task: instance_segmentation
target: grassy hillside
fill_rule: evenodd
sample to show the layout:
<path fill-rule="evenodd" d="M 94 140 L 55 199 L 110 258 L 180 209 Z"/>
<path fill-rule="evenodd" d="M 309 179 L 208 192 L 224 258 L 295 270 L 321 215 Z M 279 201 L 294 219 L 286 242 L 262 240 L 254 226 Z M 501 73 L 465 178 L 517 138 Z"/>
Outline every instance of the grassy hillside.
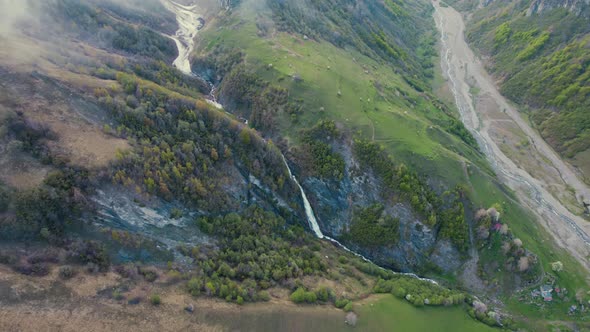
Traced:
<path fill-rule="evenodd" d="M 257 25 L 257 15 L 272 15 L 270 11 L 256 14 L 247 9 L 239 11 L 239 15 L 225 17 L 218 24 L 221 28 L 204 31 L 199 42 L 199 53 L 209 56 L 235 49 L 243 53 L 248 72 L 276 87 L 287 90 L 291 100 L 298 102 L 298 110 L 290 113 L 275 111 L 271 116 L 273 130 L 290 140 L 298 141 L 298 130 L 308 128 L 322 119 L 333 119 L 344 125 L 352 132 L 360 131 L 373 140 L 382 144 L 394 158 L 402 160 L 428 173 L 444 179 L 450 187 L 464 180 L 461 164 L 462 156 L 466 156 L 483 167 L 482 158 L 473 147 L 473 141 L 453 115 L 449 107 L 439 102 L 428 92 L 419 92 L 404 79 L 407 72 L 393 63 L 376 56 L 370 57 L 351 47 L 339 47 L 323 39 L 306 40 L 303 35 L 280 31 L 261 37 Z M 254 121 L 253 126 L 266 128 Z"/>
<path fill-rule="evenodd" d="M 517 198 L 504 187 L 500 185 L 470 137 L 457 122 L 451 106 L 442 103 L 428 91 L 420 91 L 420 86 L 408 81 L 405 77 L 414 70 L 397 65 L 395 58 L 388 58 L 377 52 L 362 51 L 367 44 L 357 45 L 352 37 L 343 45 L 322 35 L 279 25 L 275 30 L 272 24 L 273 8 L 238 6 L 232 14 L 222 16 L 200 35 L 195 63 L 197 72 L 216 72 L 220 82 L 220 95 L 230 110 L 249 120 L 249 124 L 275 140 L 285 139 L 291 147 L 305 144 L 305 130 L 324 120 L 332 120 L 345 131 L 351 132 L 377 144 L 395 161 L 407 164 L 434 188 L 451 188 L 460 183 L 471 203 L 465 212 L 471 219 L 477 207 L 489 207 L 496 204 L 503 210 L 503 222 L 507 223 L 513 234 L 525 243 L 526 248 L 537 255 L 540 277 L 532 288 L 554 277 L 570 289 L 586 289 L 587 285 L 582 268 L 562 250 L 555 247 L 549 235 L 534 221 L 534 217 L 520 207 Z M 517 275 L 503 265 L 506 259 L 499 248 L 482 251 L 487 257 L 479 263 L 482 269 L 485 264 L 500 264 L 499 271 L 484 276 L 494 290 L 509 302 L 512 310 L 523 313 L 533 310 L 532 305 L 519 300 L 514 291 Z M 285 91 L 291 107 L 275 107 L 242 98 L 236 103 L 234 86 L 244 86 L 231 73 L 231 63 L 239 64 L 246 77 L 264 87 Z M 552 319 L 566 316 L 568 301 L 548 305 L 544 312 Z M 569 266 L 568 273 L 553 273 L 549 263 L 559 260 Z M 425 14 L 406 3 L 407 14 L 420 20 Z M 401 41 L 392 38 L 390 42 L 401 48 L 407 46 Z M 407 53 L 418 58 L 416 48 L 408 47 Z M 257 88 L 237 95 L 256 95 Z M 403 20 L 394 19 L 389 24 L 403 24 Z M 261 31 L 261 22 L 266 22 L 267 30 Z M 333 9 L 340 14 L 345 9 Z M 426 29 L 421 36 L 429 36 Z M 450 280 L 456 281 L 456 276 L 450 276 Z M 328 11 L 327 16 L 336 15 Z"/>
<path fill-rule="evenodd" d="M 360 329 L 368 331 L 406 331 L 410 332 L 429 331 L 468 331 L 479 332 L 496 331 L 496 329 L 491 328 L 482 324 L 478 324 L 463 312 L 447 308 L 436 310 L 431 310 L 428 308 L 416 308 L 406 305 L 401 301 L 390 295 L 386 295 L 372 301 L 368 301 L 358 308 L 359 314 L 362 319 L 357 326 Z"/>
<path fill-rule="evenodd" d="M 590 88 L 590 72 L 588 68 L 590 61 L 590 54 L 587 50 L 590 44 L 590 21 L 588 17 L 588 7 L 583 7 L 582 13 L 578 15 L 565 9 L 547 9 L 541 12 L 526 15 L 531 1 L 495 1 L 488 6 L 474 12 L 469 24 L 467 34 L 469 41 L 490 59 L 489 66 L 491 70 L 501 81 L 501 92 L 523 107 L 544 138 L 551 146 L 563 156 L 568 158 L 588 176 L 590 170 L 587 157 L 590 152 L 590 125 L 588 113 Z"/>

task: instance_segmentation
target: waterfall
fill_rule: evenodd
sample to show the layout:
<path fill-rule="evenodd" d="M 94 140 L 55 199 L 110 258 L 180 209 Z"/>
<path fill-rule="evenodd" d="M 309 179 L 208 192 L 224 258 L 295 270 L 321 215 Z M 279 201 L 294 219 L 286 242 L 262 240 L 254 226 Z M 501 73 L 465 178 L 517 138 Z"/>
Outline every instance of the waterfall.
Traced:
<path fill-rule="evenodd" d="M 300 191 L 304 206 L 305 211 L 309 226 L 317 237 L 321 239 L 325 239 L 335 244 L 344 250 L 356 256 L 369 263 L 373 264 L 383 270 L 387 270 L 395 274 L 414 278 L 422 281 L 426 281 L 436 285 L 439 284 L 434 280 L 426 278 L 422 278 L 413 273 L 402 273 L 393 271 L 383 268 L 364 256 L 350 249 L 335 239 L 323 234 L 320 228 L 310 203 L 305 192 L 297 179 L 293 174 L 284 155 L 281 153 L 282 158 L 290 177 L 298 187 Z"/>
<path fill-rule="evenodd" d="M 306 216 L 310 227 L 316 236 L 321 239 L 323 238 L 330 239 L 327 237 L 325 237 L 320 228 L 316 218 L 313 210 L 302 187 L 296 178 L 293 174 L 286 160 L 285 156 L 281 153 L 282 158 L 284 163 L 287 168 L 290 177 L 299 188 L 304 205 Z"/>

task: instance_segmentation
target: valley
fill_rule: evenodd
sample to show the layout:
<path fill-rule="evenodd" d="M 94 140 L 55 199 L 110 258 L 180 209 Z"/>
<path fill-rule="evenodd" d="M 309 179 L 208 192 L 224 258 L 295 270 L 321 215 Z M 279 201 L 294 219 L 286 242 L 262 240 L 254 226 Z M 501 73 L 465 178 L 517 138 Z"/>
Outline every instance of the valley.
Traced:
<path fill-rule="evenodd" d="M 492 78 L 485 70 L 481 62 L 470 49 L 464 37 L 465 28 L 461 14 L 449 6 L 442 6 L 435 0 L 435 18 L 442 37 L 442 50 L 441 63 L 451 84 L 451 88 L 463 122 L 475 135 L 491 163 L 500 176 L 518 195 L 538 217 L 538 219 L 564 248 L 574 255 L 586 268 L 590 269 L 587 258 L 590 253 L 590 224 L 581 217 L 572 213 L 555 196 L 549 187 L 561 182 L 560 192 L 566 191 L 564 187 L 574 188 L 579 206 L 590 196 L 590 192 L 587 186 L 574 172 L 522 118 L 518 112 L 498 91 Z M 520 165 L 522 156 L 513 161 L 502 147 L 507 135 L 520 135 L 532 143 L 527 149 L 529 153 L 523 157 L 532 159 L 535 168 Z M 471 90 L 473 86 L 480 91 L 472 97 Z M 550 176 L 556 169 L 558 177 Z M 530 175 L 534 170 L 536 177 Z M 535 159 L 542 162 L 535 163 Z"/>
<path fill-rule="evenodd" d="M 571 168 L 559 158 L 504 96 L 463 36 L 472 22 L 439 0 L 280 0 L 51 0 L 0 3 L 0 97 L 0 330 L 285 331 L 582 331 L 589 326 L 588 230 L 580 210 L 585 188 Z"/>

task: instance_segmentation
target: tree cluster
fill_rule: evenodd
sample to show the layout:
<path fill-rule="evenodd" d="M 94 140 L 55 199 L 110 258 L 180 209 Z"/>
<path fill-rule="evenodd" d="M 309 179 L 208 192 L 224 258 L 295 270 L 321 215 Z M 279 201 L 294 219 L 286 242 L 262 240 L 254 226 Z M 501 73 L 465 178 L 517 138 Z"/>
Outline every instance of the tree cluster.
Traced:
<path fill-rule="evenodd" d="M 353 151 L 360 162 L 372 168 L 375 173 L 383 180 L 388 191 L 387 196 L 397 194 L 410 203 L 413 209 L 424 217 L 426 225 L 437 229 L 440 237 L 449 238 L 456 247 L 464 252 L 468 246 L 468 229 L 465 217 L 464 207 L 461 201 L 462 193 L 459 187 L 440 196 L 430 189 L 418 175 L 403 164 L 396 165 L 377 143 L 358 138 L 354 142 Z"/>
<path fill-rule="evenodd" d="M 260 301 L 261 292 L 264 299 L 268 296 L 263 291 L 273 286 L 280 285 L 290 279 L 295 279 L 308 275 L 323 274 L 327 266 L 310 247 L 312 240 L 300 226 L 288 226 L 283 219 L 259 207 L 253 206 L 241 214 L 232 213 L 217 217 L 203 217 L 198 220 L 199 228 L 207 234 L 215 235 L 219 241 L 218 248 L 214 249 L 204 246 L 182 249 L 186 255 L 193 257 L 199 273 L 188 282 L 187 286 L 190 293 L 194 295 L 204 294 L 223 298 L 229 301 Z M 322 299 L 326 297 L 323 291 L 315 297 Z"/>

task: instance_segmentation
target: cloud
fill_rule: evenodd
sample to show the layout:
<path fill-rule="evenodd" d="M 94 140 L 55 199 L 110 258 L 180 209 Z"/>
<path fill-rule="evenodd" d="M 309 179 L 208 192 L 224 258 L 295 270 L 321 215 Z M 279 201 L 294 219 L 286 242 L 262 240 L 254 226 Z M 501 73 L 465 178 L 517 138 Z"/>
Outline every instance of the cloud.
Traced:
<path fill-rule="evenodd" d="M 4 36 L 11 35 L 18 32 L 17 25 L 22 22 L 26 21 L 32 18 L 31 12 L 30 5 L 29 1 L 25 0 L 0 0 L 0 35 Z"/>

